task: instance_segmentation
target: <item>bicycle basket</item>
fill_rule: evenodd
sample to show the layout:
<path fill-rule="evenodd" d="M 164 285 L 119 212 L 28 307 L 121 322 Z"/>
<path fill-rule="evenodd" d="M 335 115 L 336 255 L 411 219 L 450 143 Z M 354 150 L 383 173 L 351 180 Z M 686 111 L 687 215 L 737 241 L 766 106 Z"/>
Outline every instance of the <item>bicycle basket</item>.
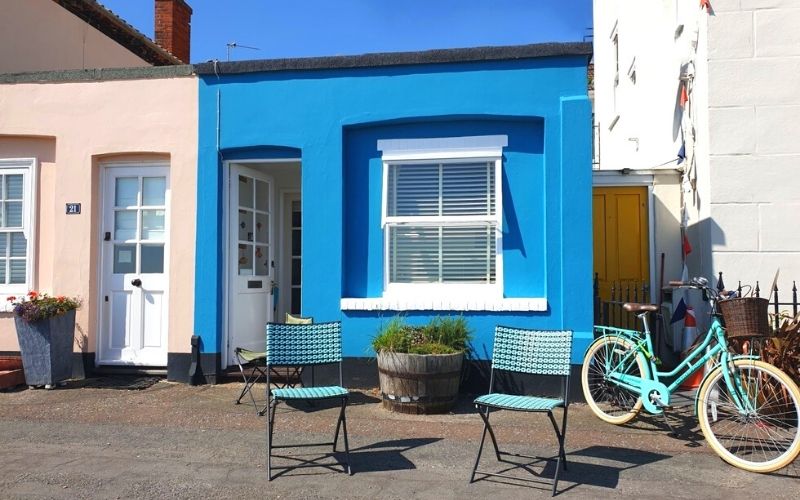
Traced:
<path fill-rule="evenodd" d="M 749 297 L 720 300 L 717 304 L 724 320 L 727 336 L 732 338 L 743 337 L 770 336 L 771 332 L 768 315 L 768 302 L 767 298 Z"/>

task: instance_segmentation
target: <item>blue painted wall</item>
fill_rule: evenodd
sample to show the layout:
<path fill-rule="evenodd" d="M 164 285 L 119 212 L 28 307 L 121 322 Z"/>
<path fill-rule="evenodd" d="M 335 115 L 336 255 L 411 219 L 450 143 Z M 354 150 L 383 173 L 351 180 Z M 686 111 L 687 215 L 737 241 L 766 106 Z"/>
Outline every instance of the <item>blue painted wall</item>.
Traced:
<path fill-rule="evenodd" d="M 475 347 L 482 358 L 490 358 L 494 325 L 575 330 L 574 362 L 578 362 L 592 334 L 591 272 L 592 268 L 591 215 L 591 114 L 586 92 L 586 57 L 574 56 L 509 61 L 378 68 L 257 73 L 232 76 L 202 76 L 200 83 L 200 107 L 195 314 L 195 332 L 202 337 L 204 352 L 219 352 L 222 339 L 222 163 L 229 159 L 302 157 L 303 249 L 303 312 L 320 320 L 343 320 L 345 356 L 367 356 L 370 336 L 394 313 L 340 311 L 341 297 L 380 297 L 383 282 L 380 153 L 376 148 L 378 139 L 505 134 L 510 141 L 503 158 L 503 225 L 504 293 L 506 297 L 547 297 L 549 311 L 537 313 L 465 313 L 476 332 Z M 410 322 L 424 322 L 434 314 L 410 311 L 405 313 Z"/>

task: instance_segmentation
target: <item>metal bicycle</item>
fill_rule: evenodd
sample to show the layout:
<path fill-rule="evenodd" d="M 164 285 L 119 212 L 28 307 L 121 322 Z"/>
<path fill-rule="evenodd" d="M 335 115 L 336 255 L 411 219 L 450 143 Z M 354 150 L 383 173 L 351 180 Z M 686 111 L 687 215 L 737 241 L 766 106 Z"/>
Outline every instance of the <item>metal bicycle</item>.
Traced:
<path fill-rule="evenodd" d="M 669 282 L 672 287 L 701 289 L 705 292 L 712 305 L 712 322 L 704 338 L 673 371 L 659 372 L 646 314 L 658 309 L 656 305 L 629 303 L 624 306 L 626 310 L 636 313 L 644 325 L 644 332 L 608 327 L 595 327 L 600 336 L 587 349 L 582 368 L 581 379 L 585 399 L 594 413 L 602 420 L 618 425 L 632 421 L 643 407 L 649 413 L 658 415 L 670 410 L 672 395 L 682 382 L 710 362 L 714 365 L 705 376 L 696 394 L 695 412 L 706 441 L 723 460 L 745 470 L 764 473 L 777 470 L 791 463 L 800 454 L 800 433 L 797 426 L 800 413 L 800 389 L 783 371 L 753 355 L 737 355 L 730 353 L 725 332 L 716 310 L 718 295 L 705 278 L 695 278 L 688 282 Z"/>

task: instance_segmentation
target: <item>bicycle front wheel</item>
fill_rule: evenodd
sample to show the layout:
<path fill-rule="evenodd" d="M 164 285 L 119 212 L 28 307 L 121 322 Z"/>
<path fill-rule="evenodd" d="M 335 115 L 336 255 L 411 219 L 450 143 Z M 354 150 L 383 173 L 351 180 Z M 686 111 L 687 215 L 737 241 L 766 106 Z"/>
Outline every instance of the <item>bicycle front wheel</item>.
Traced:
<path fill-rule="evenodd" d="M 728 367 L 718 366 L 710 372 L 698 391 L 698 417 L 701 429 L 708 443 L 721 458 L 732 465 L 748 471 L 765 473 L 777 470 L 791 463 L 800 452 L 800 435 L 798 431 L 798 419 L 800 415 L 800 389 L 783 371 L 763 361 L 740 359 L 732 362 L 731 378 L 735 387 L 731 390 L 725 380 L 724 371 Z"/>
<path fill-rule="evenodd" d="M 636 417 L 642 406 L 640 394 L 618 385 L 609 378 L 611 372 L 642 377 L 646 374 L 645 361 L 639 352 L 630 352 L 636 348 L 629 339 L 612 335 L 598 338 L 588 349 L 582 367 L 581 379 L 584 396 L 588 404 L 597 417 L 611 424 L 620 425 L 628 422 Z"/>

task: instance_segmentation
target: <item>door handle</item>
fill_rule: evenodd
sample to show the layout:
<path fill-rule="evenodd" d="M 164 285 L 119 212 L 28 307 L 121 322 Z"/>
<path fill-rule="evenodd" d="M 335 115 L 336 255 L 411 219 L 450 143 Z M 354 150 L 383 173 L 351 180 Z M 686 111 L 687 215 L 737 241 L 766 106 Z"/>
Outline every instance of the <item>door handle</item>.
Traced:
<path fill-rule="evenodd" d="M 135 286 L 136 287 L 141 287 L 142 283 L 141 279 L 137 278 L 136 278 L 131 281 L 131 285 Z"/>

